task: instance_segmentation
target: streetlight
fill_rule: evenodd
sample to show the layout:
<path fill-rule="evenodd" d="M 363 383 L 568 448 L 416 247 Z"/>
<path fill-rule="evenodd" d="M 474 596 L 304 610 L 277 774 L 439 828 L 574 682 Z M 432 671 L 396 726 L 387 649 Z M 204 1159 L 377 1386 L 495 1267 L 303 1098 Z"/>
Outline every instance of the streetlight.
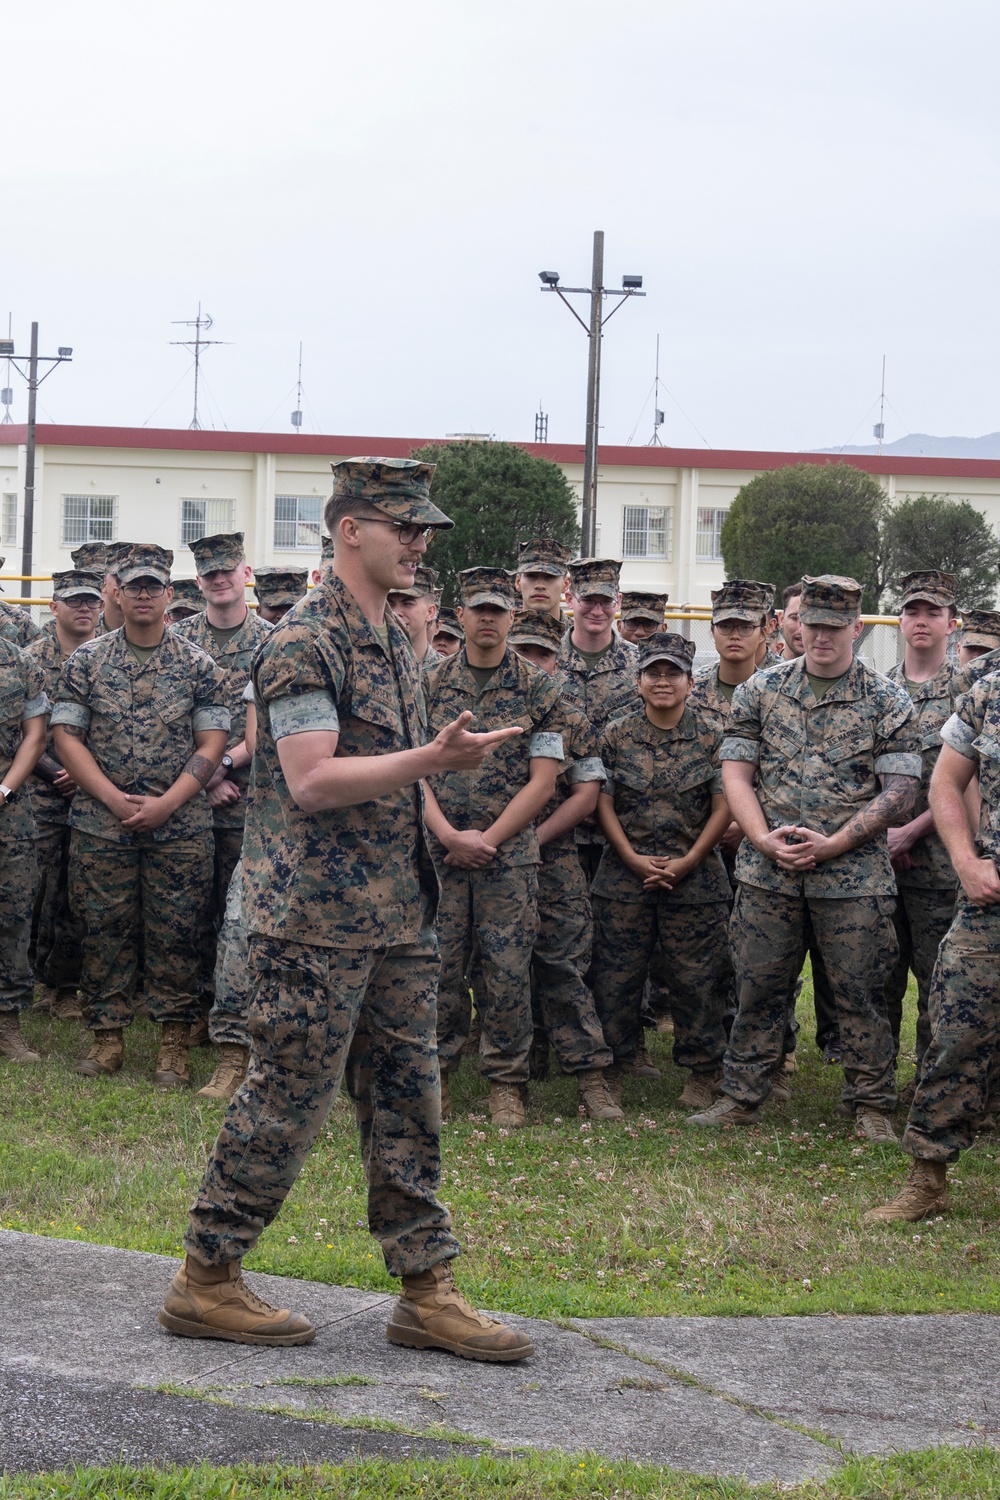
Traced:
<path fill-rule="evenodd" d="M 596 507 L 597 493 L 601 339 L 604 325 L 628 297 L 647 295 L 642 291 L 643 277 L 635 274 L 623 276 L 621 292 L 603 287 L 604 231 L 594 231 L 593 246 L 592 283 L 590 288 L 562 288 L 558 273 L 551 271 L 538 272 L 543 291 L 552 291 L 558 295 L 587 334 L 589 343 L 586 426 L 581 526 L 581 554 L 593 557 L 596 546 Z M 589 326 L 567 299 L 567 295 L 588 295 L 591 301 Z M 604 299 L 613 297 L 619 299 L 605 316 L 603 309 Z"/>
<path fill-rule="evenodd" d="M 13 340 L 0 340 L 0 357 L 6 358 L 28 383 L 28 405 L 22 555 L 23 595 L 30 598 L 32 591 L 30 575 L 33 571 L 33 538 L 36 430 L 36 400 L 38 387 L 57 365 L 72 360 L 73 347 L 59 346 L 56 356 L 38 356 L 38 322 L 32 322 L 31 327 L 30 352 L 27 358 L 27 370 L 16 361 L 25 357 L 15 355 Z M 39 377 L 38 370 L 39 363 L 48 364 L 50 368 Z"/>

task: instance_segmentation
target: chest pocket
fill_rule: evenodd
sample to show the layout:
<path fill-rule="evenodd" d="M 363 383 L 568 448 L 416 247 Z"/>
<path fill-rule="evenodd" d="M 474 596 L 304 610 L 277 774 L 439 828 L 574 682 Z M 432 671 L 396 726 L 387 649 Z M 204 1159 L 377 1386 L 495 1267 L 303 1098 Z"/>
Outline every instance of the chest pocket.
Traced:
<path fill-rule="evenodd" d="M 91 695 L 90 706 L 92 714 L 116 724 L 120 723 L 126 715 L 126 704 L 121 698 L 105 690 L 98 685 Z"/>
<path fill-rule="evenodd" d="M 179 700 L 175 698 L 167 702 L 157 702 L 156 711 L 163 722 L 171 725 L 191 716 L 192 710 L 192 704 L 189 698 L 182 696 Z"/>
<path fill-rule="evenodd" d="M 846 769 L 847 763 L 860 759 L 864 764 L 867 775 L 871 773 L 871 758 L 874 752 L 874 737 L 872 725 L 868 721 L 861 719 L 823 743 L 822 754 L 827 763 L 842 771 Z"/>
<path fill-rule="evenodd" d="M 678 791 L 684 793 L 700 788 L 713 781 L 715 776 L 715 769 L 707 756 L 699 755 L 681 768 L 679 777 L 674 783 Z"/>

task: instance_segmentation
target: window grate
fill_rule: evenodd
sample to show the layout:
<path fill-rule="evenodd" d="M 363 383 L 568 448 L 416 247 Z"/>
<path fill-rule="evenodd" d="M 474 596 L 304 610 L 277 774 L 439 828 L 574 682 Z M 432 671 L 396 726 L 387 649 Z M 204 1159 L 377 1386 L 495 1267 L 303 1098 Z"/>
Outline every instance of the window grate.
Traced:
<path fill-rule="evenodd" d="M 62 498 L 62 546 L 74 548 L 88 542 L 100 542 L 109 543 L 115 541 L 117 497 L 104 495 L 78 495 L 64 494 Z"/>
<path fill-rule="evenodd" d="M 672 554 L 672 506 L 624 506 L 623 511 L 623 533 L 622 550 L 624 558 L 648 558 L 670 562 Z"/>
<path fill-rule="evenodd" d="M 188 547 L 202 537 L 234 531 L 235 505 L 234 499 L 201 499 L 181 498 L 181 546 Z"/>
<path fill-rule="evenodd" d="M 321 547 L 321 498 L 313 496 L 276 495 L 274 521 L 274 550 L 300 550 L 318 552 Z"/>
<path fill-rule="evenodd" d="M 697 508 L 696 557 L 697 561 L 722 561 L 721 532 L 728 512 L 728 508 Z"/>
<path fill-rule="evenodd" d="M 18 499 L 17 493 L 5 492 L 2 498 L 2 523 L 0 523 L 0 545 L 9 546 L 16 546 L 17 540 Z"/>

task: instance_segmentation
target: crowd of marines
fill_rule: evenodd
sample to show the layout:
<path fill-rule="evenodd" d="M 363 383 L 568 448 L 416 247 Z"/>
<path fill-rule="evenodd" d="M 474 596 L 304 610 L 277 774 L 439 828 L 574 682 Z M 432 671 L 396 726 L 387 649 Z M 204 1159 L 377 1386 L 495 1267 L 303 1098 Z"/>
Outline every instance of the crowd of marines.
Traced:
<path fill-rule="evenodd" d="M 665 627 L 666 594 L 620 592 L 618 561 L 577 557 L 548 537 L 522 542 L 516 570 L 473 566 L 459 574 L 459 607 L 443 610 L 427 542 L 452 523 L 429 498 L 432 466 L 408 460 L 360 459 L 336 463 L 321 570 L 249 569 L 240 532 L 194 541 L 195 580 L 171 580 L 172 553 L 152 543 L 84 544 L 53 580 L 51 617 L 39 631 L 25 611 L 0 603 L 0 1057 L 34 1064 L 19 1018 L 35 1002 L 92 1035 L 75 1071 L 94 1080 L 121 1069 L 128 1025 L 141 1013 L 161 1027 L 155 1086 L 187 1088 L 191 1047 L 214 1045 L 216 1069 L 201 1094 L 229 1106 L 190 1218 L 185 1259 L 159 1317 L 172 1333 L 278 1345 L 307 1342 L 316 1332 L 302 1315 L 268 1306 L 242 1281 L 241 1261 L 279 1211 L 342 1083 L 354 1102 L 369 1190 L 369 1225 L 403 1291 L 387 1331 L 394 1343 L 509 1361 L 532 1352 L 524 1335 L 473 1310 L 453 1283 L 458 1244 L 438 1195 L 441 1122 L 451 1116 L 451 1080 L 463 1057 L 476 1055 L 498 1130 L 525 1127 L 529 1084 L 554 1064 L 577 1079 L 581 1111 L 600 1121 L 624 1120 L 623 1078 L 659 1076 L 644 1040 L 647 1027 L 670 1031 L 692 1129 L 748 1126 L 795 1088 L 796 1004 L 805 957 L 811 957 L 819 1050 L 843 1071 L 842 1111 L 870 1141 L 894 1143 L 899 1109 L 910 1166 L 900 1193 L 869 1216 L 914 1220 L 947 1206 L 946 1168 L 1000 1110 L 994 1063 L 1000 1037 L 1000 613 L 960 609 L 951 574 L 927 568 L 900 579 L 902 660 L 885 676 L 861 660 L 861 585 L 847 576 L 804 576 L 776 602 L 771 584 L 734 578 L 712 593 L 713 664 L 695 672 L 693 641 Z M 918 989 L 917 1075 L 896 1092 L 902 1001 L 911 972 Z"/>

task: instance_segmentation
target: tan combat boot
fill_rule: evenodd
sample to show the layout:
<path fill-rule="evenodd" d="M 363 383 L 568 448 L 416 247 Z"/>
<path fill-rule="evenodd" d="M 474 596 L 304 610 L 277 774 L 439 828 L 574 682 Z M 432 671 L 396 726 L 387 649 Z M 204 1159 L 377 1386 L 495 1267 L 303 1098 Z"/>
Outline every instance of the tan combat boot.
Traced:
<path fill-rule="evenodd" d="M 401 1295 L 387 1327 L 387 1340 L 395 1344 L 420 1349 L 443 1349 L 465 1358 L 489 1362 L 515 1362 L 534 1354 L 534 1346 L 527 1336 L 476 1311 L 455 1287 L 451 1261 L 441 1261 L 426 1271 L 403 1277 Z"/>
<path fill-rule="evenodd" d="M 15 1063 L 24 1064 L 32 1064 L 41 1062 L 41 1055 L 28 1046 L 21 1032 L 19 1012 L 14 1011 L 0 1012 L 0 1055 Z"/>
<path fill-rule="evenodd" d="M 158 1088 L 165 1089 L 188 1087 L 190 1083 L 188 1060 L 190 1026 L 185 1023 L 173 1021 L 163 1023 L 161 1042 L 153 1081 Z"/>
<path fill-rule="evenodd" d="M 218 1061 L 210 1081 L 198 1091 L 197 1096 L 213 1100 L 230 1100 L 246 1077 L 250 1049 L 237 1044 L 224 1044 L 220 1047 Z"/>
<path fill-rule="evenodd" d="M 634 1059 L 621 1062 L 622 1071 L 636 1076 L 655 1080 L 663 1078 L 661 1071 L 654 1063 L 645 1044 L 638 1045 Z"/>
<path fill-rule="evenodd" d="M 277 1309 L 256 1295 L 243 1279 L 239 1260 L 219 1266 L 206 1266 L 188 1254 L 181 1268 L 173 1280 L 158 1316 L 159 1324 L 172 1333 L 187 1337 L 210 1338 L 248 1344 L 287 1346 L 309 1343 L 315 1338 L 315 1329 L 306 1317 L 286 1309 Z"/>
<path fill-rule="evenodd" d="M 720 1073 L 690 1076 L 678 1100 L 678 1107 L 696 1110 L 709 1109 L 722 1092 L 722 1079 Z"/>
<path fill-rule="evenodd" d="M 624 1121 L 625 1115 L 620 1103 L 616 1101 L 609 1089 L 606 1069 L 595 1069 L 581 1072 L 577 1075 L 580 1101 L 590 1118 L 607 1121 Z"/>
<path fill-rule="evenodd" d="M 943 1212 L 948 1206 L 948 1193 L 945 1164 L 926 1160 L 912 1159 L 903 1187 L 895 1198 L 868 1211 L 864 1216 L 866 1220 L 878 1222 L 904 1221 L 915 1222 L 933 1213 Z"/>
<path fill-rule="evenodd" d="M 33 1008 L 50 1013 L 57 997 L 56 989 L 47 985 L 40 984 L 37 989 Z"/>
<path fill-rule="evenodd" d="M 124 1048 L 122 1028 L 94 1031 L 94 1041 L 86 1056 L 74 1065 L 74 1072 L 87 1077 L 98 1077 L 115 1073 L 122 1068 Z"/>
<path fill-rule="evenodd" d="M 605 1070 L 604 1077 L 605 1086 L 612 1102 L 617 1108 L 622 1109 L 622 1094 L 623 1080 L 622 1069 L 613 1063 L 612 1066 Z"/>
<path fill-rule="evenodd" d="M 441 1068 L 440 1073 L 441 1123 L 448 1123 L 452 1117 L 452 1107 L 448 1074 L 446 1069 Z"/>
<path fill-rule="evenodd" d="M 61 1020 L 82 1020 L 82 1012 L 77 991 L 71 988 L 66 988 L 58 991 L 50 1007 L 50 1012 L 53 1018 Z"/>
<path fill-rule="evenodd" d="M 758 1123 L 759 1111 L 757 1107 L 744 1106 L 728 1096 L 724 1095 L 710 1107 L 688 1117 L 684 1123 L 689 1126 L 698 1127 L 719 1128 L 729 1125 L 747 1126 Z"/>
<path fill-rule="evenodd" d="M 206 1047 L 211 1045 L 209 1030 L 208 1013 L 202 1015 L 191 1025 L 188 1045 L 190 1049 Z"/>
<path fill-rule="evenodd" d="M 857 1108 L 855 1116 L 856 1130 L 874 1143 L 894 1143 L 898 1141 L 890 1115 L 866 1106 Z"/>
<path fill-rule="evenodd" d="M 502 1083 L 495 1083 L 491 1085 L 488 1104 L 492 1123 L 500 1128 L 519 1129 L 526 1125 L 526 1111 L 522 1088 L 518 1084 Z"/>

